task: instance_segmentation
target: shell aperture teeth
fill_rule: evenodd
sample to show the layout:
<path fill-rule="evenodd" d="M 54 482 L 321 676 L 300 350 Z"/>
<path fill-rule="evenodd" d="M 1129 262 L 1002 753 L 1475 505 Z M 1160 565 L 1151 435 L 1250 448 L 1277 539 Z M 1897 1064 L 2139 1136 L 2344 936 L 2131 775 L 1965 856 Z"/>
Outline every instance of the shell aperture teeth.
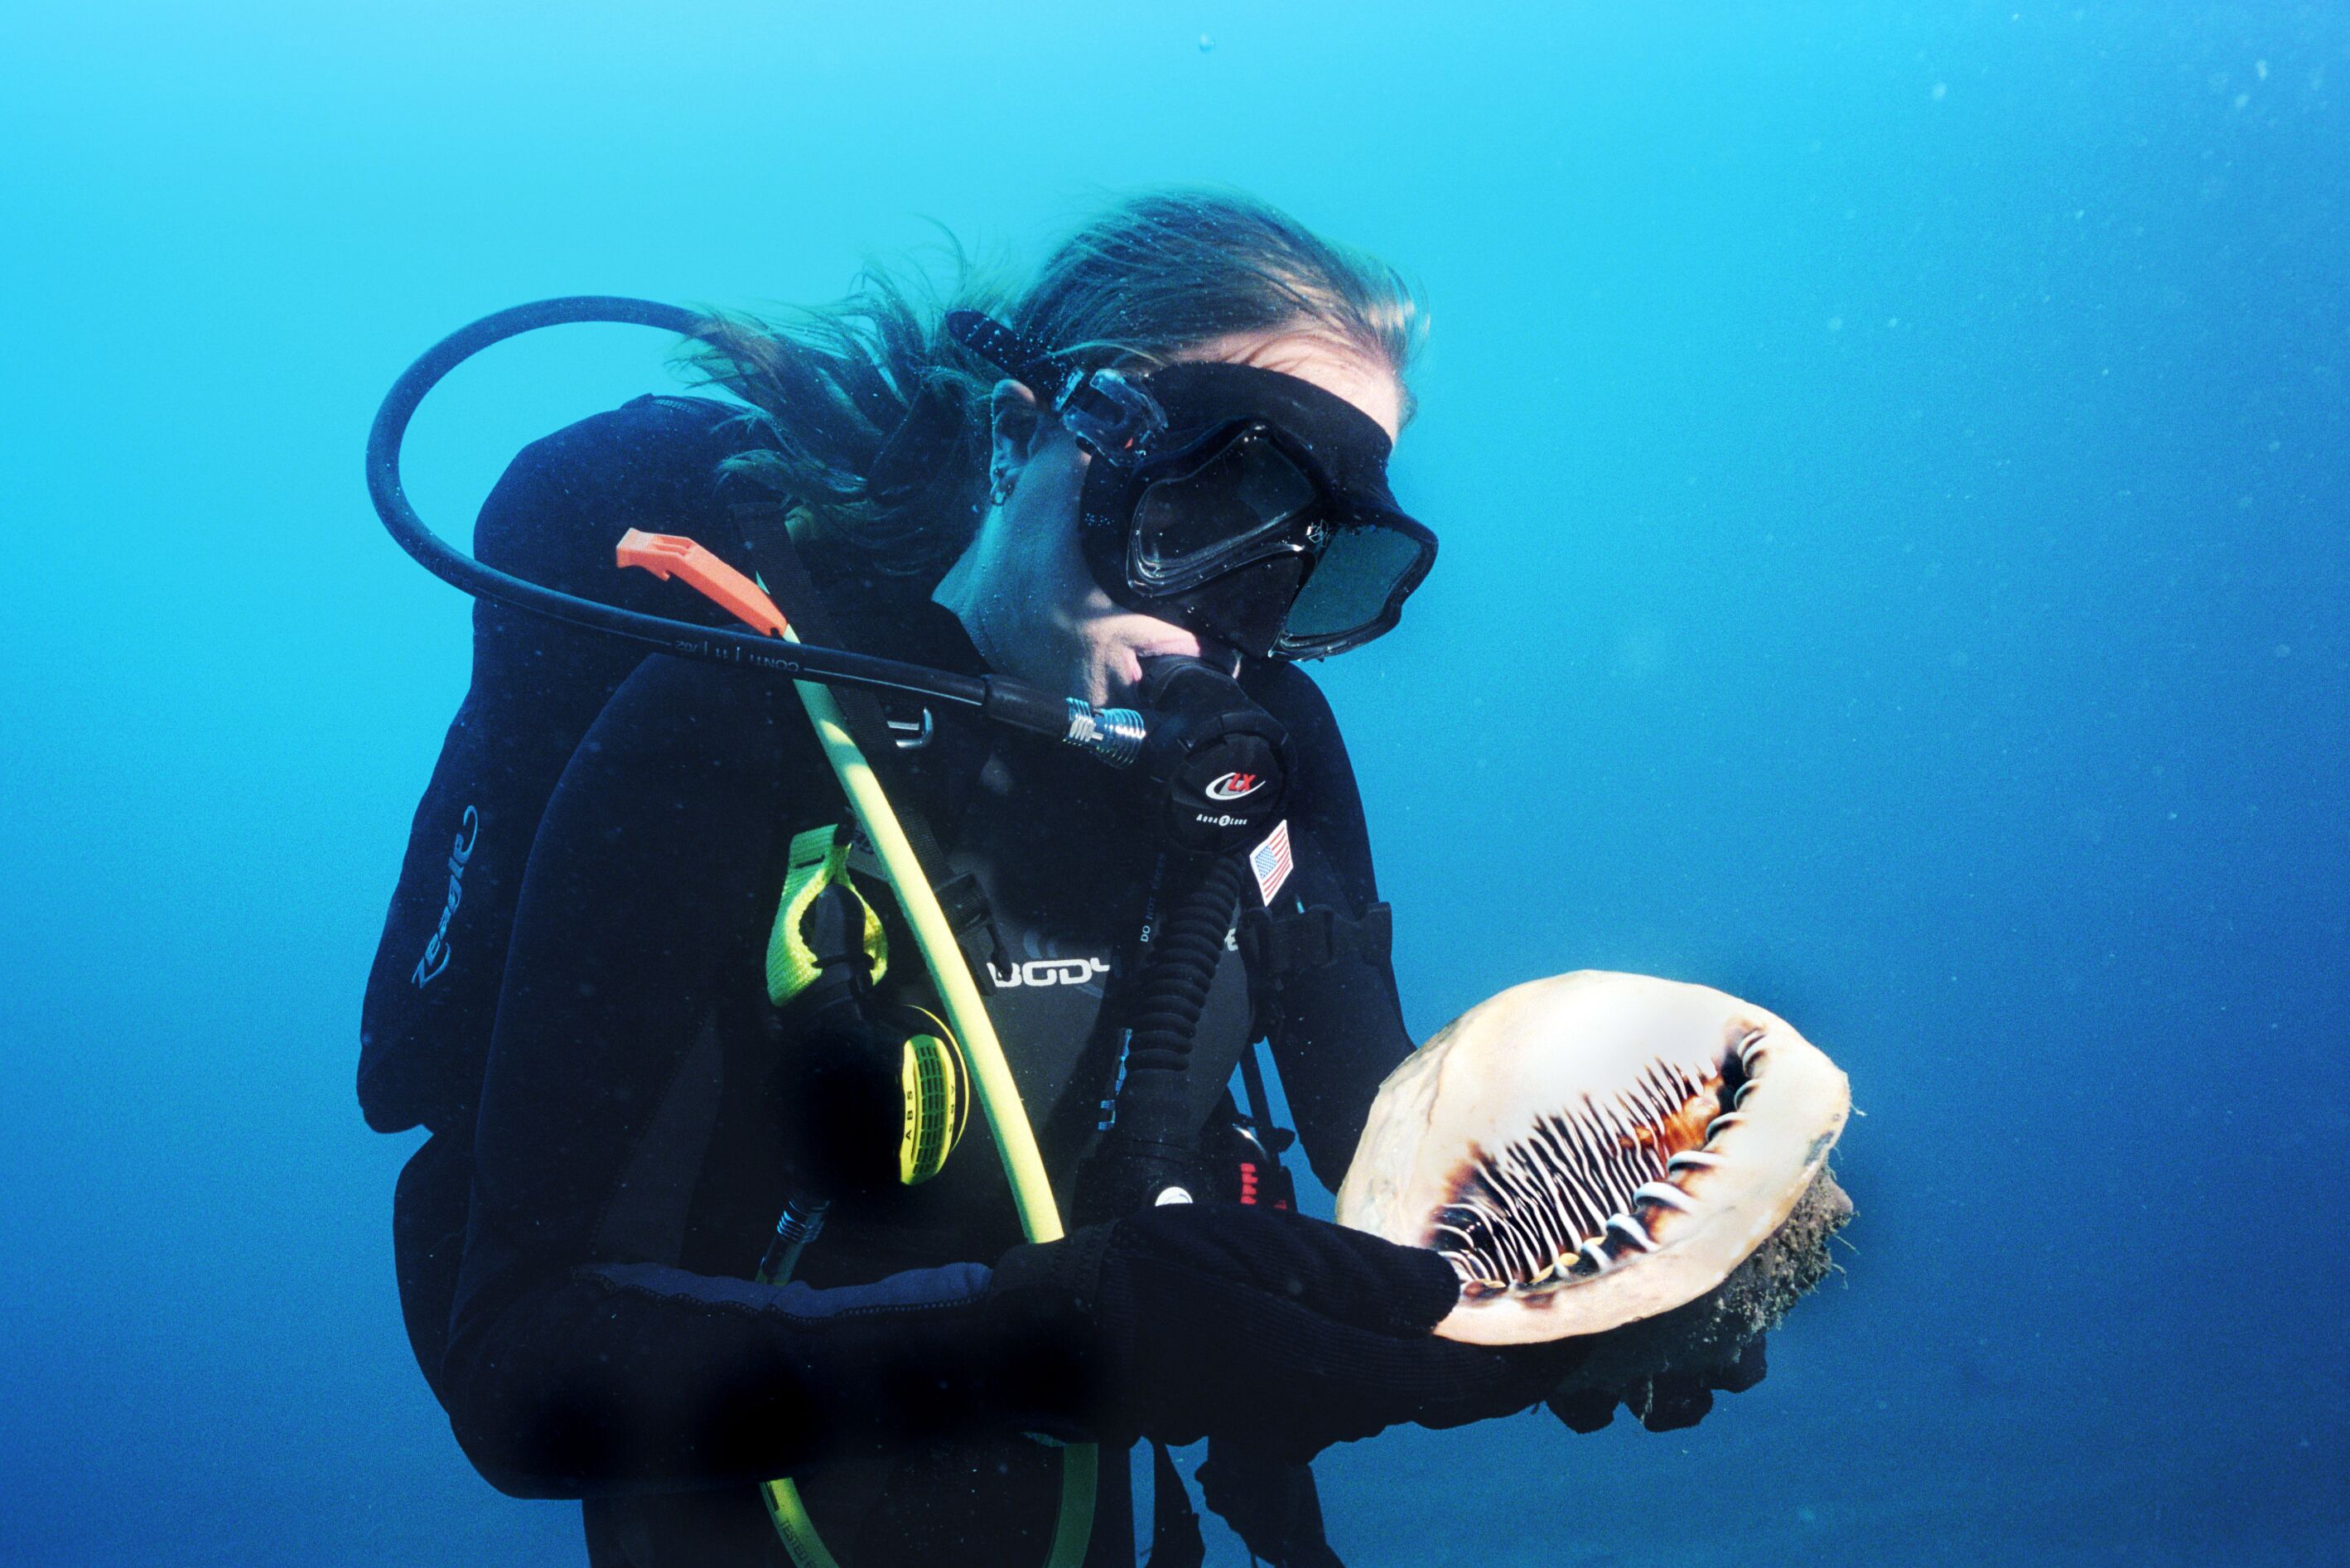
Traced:
<path fill-rule="evenodd" d="M 1658 1245 L 1639 1221 L 1627 1214 L 1619 1213 L 1609 1217 L 1606 1224 L 1608 1231 L 1620 1235 L 1643 1252 L 1654 1251 Z"/>
<path fill-rule="evenodd" d="M 1654 1203 L 1681 1213 L 1693 1212 L 1697 1206 L 1689 1195 L 1668 1181 L 1652 1181 L 1642 1185 L 1634 1191 L 1635 1200 Z"/>
<path fill-rule="evenodd" d="M 1720 1168 L 1727 1162 L 1722 1156 L 1704 1150 L 1692 1149 L 1677 1152 L 1667 1160 L 1666 1165 L 1669 1173 L 1688 1169 L 1709 1169 Z"/>
<path fill-rule="evenodd" d="M 1472 1147 L 1456 1175 L 1451 1198 L 1434 1215 L 1424 1242 L 1448 1253 L 1461 1274 L 1482 1290 L 1544 1294 L 1616 1266 L 1626 1254 L 1657 1251 L 1656 1218 L 1696 1213 L 1700 1203 L 1671 1179 L 1678 1170 L 1718 1163 L 1711 1156 L 1677 1165 L 1715 1126 L 1731 1070 L 1727 1060 L 1679 1063 L 1653 1058 L 1616 1095 L 1586 1093 L 1565 1110 L 1535 1117 L 1531 1127 L 1497 1148 Z"/>

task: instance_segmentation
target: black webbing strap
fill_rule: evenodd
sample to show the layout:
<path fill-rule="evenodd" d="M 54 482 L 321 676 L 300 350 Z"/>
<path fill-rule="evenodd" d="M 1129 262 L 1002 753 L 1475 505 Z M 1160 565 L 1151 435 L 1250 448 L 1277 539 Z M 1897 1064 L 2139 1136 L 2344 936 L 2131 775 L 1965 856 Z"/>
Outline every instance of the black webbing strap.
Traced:
<path fill-rule="evenodd" d="M 1205 1557 L 1204 1541 L 1198 1517 L 1167 1446 L 1154 1439 L 1149 1444 L 1153 1453 L 1152 1518 L 1151 1540 L 1144 1561 L 1148 1568 L 1201 1568 Z"/>
<path fill-rule="evenodd" d="M 822 646 L 845 646 L 789 535 L 785 509 L 776 501 L 735 502 L 729 506 L 754 572 L 799 635 Z M 993 992 L 991 970 L 998 947 L 984 895 L 974 876 L 952 871 L 925 814 L 915 804 L 910 790 L 890 788 L 891 804 L 924 877 L 930 884 L 983 993 Z M 876 696 L 862 689 L 836 687 L 832 690 L 852 739 L 888 785 L 900 783 L 895 776 L 896 744 Z M 853 854 L 851 865 L 871 875 L 880 876 L 878 860 Z"/>
<path fill-rule="evenodd" d="M 1352 956 L 1378 964 L 1388 961 L 1392 945 L 1392 910 L 1383 902 L 1372 904 L 1360 919 L 1348 919 L 1329 907 L 1317 905 L 1284 916 L 1256 909 L 1244 913 L 1236 937 L 1253 983 L 1263 983 L 1297 971 L 1318 968 Z"/>

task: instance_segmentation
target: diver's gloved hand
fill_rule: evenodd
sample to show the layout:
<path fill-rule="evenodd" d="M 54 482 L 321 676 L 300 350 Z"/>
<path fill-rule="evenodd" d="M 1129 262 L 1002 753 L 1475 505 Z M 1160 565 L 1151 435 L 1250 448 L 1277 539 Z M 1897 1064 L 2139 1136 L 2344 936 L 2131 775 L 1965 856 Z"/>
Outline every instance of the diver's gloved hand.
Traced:
<path fill-rule="evenodd" d="M 1286 1211 L 1228 1203 L 1166 1205 L 1076 1232 L 1063 1241 L 1016 1248 L 996 1268 L 991 1302 L 1052 1365 L 1035 1368 L 1039 1383 L 1059 1384 L 1074 1415 L 1107 1439 L 1142 1435 L 1181 1445 L 1215 1432 L 1242 1435 L 1259 1451 L 1303 1459 L 1334 1442 L 1363 1438 L 1404 1421 L 1441 1428 L 1524 1409 L 1539 1402 L 1582 1357 L 1580 1346 L 1485 1348 L 1438 1339 L 1430 1332 L 1456 1303 L 1459 1280 L 1440 1256 Z"/>
<path fill-rule="evenodd" d="M 1579 1388 L 1554 1395 L 1545 1402 L 1554 1414 L 1578 1434 L 1596 1431 L 1610 1424 L 1618 1403 L 1632 1411 L 1649 1431 L 1661 1432 L 1695 1426 L 1711 1410 L 1714 1392 L 1742 1393 L 1762 1380 L 1766 1372 L 1764 1339 L 1760 1334 L 1742 1345 L 1733 1360 L 1711 1366 L 1674 1370 L 1634 1381 L 1619 1389 Z"/>

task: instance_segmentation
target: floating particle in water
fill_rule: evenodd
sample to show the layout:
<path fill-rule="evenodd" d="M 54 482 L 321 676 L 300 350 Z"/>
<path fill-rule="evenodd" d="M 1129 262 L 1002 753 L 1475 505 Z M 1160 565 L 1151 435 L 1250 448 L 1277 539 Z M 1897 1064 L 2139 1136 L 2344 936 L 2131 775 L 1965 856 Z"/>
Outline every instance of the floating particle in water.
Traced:
<path fill-rule="evenodd" d="M 1937 101 L 1945 99 L 1949 91 L 1947 83 L 1941 83 L 1938 82 L 1932 86 L 1930 92 L 1931 99 Z"/>
<path fill-rule="evenodd" d="M 1212 52 L 1216 46 L 1212 36 L 1204 32 L 1198 36 L 1197 46 L 1199 52 L 1204 54 Z"/>

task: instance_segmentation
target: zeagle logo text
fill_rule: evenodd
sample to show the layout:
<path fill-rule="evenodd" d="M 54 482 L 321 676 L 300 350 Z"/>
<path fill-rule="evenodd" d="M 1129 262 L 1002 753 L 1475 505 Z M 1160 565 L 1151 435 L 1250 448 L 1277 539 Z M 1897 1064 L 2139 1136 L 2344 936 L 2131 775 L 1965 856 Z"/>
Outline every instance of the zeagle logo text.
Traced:
<path fill-rule="evenodd" d="M 480 824 L 478 810 L 470 805 L 464 809 L 461 832 L 454 837 L 447 862 L 448 880 L 445 902 L 438 925 L 412 974 L 413 983 L 421 989 L 439 975 L 450 961 L 449 929 L 462 901 L 463 874 L 479 836 Z"/>
<path fill-rule="evenodd" d="M 1241 799 L 1254 793 L 1263 786 L 1263 779 L 1260 774 L 1253 773 L 1231 772 L 1212 781 L 1205 786 L 1205 794 L 1209 799 L 1221 802 Z"/>

